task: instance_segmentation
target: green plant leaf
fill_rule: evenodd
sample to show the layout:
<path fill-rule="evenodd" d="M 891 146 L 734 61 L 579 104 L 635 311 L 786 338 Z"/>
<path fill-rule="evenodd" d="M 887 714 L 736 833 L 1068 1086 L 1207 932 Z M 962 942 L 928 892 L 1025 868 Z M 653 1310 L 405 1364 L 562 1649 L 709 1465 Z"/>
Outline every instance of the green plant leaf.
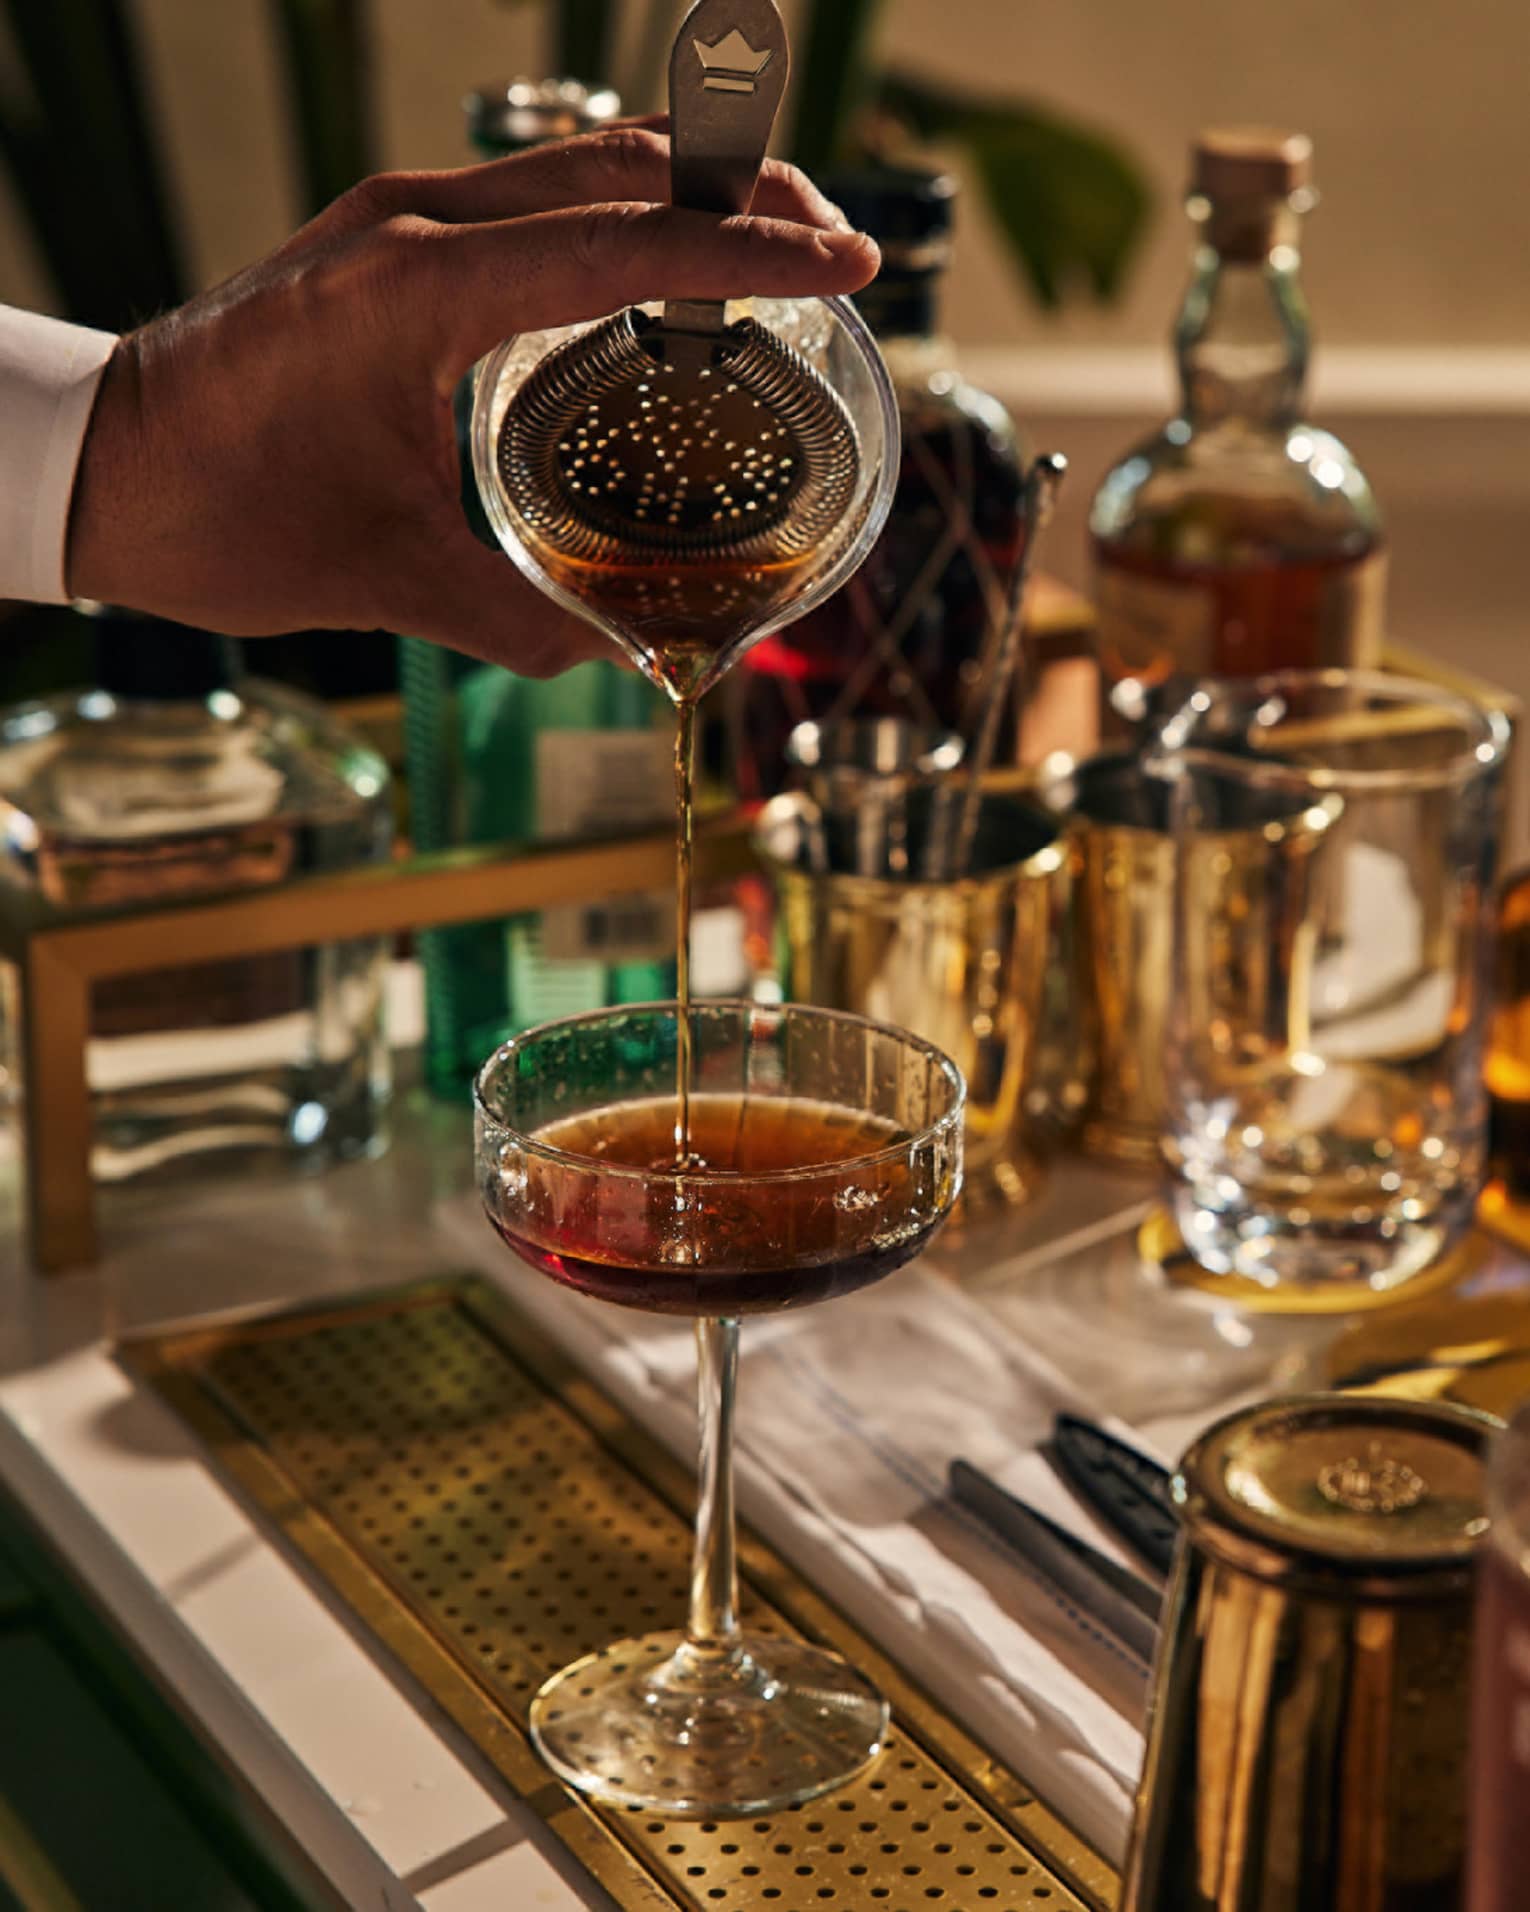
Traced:
<path fill-rule="evenodd" d="M 1056 308 L 1082 283 L 1101 301 L 1114 297 L 1147 223 L 1152 198 L 1141 174 L 1123 150 L 1106 136 L 1022 102 L 985 100 L 934 87 L 905 74 L 889 72 L 877 84 L 877 104 L 923 140 L 959 145 L 969 154 L 989 204 L 1034 295 L 1045 308 Z"/>
<path fill-rule="evenodd" d="M 555 0 L 554 77 L 575 79 L 591 87 L 610 84 L 615 17 L 614 0 Z"/>
<path fill-rule="evenodd" d="M 629 70 L 622 75 L 621 94 L 625 110 L 636 113 L 667 110 L 667 86 L 670 57 L 682 9 L 689 10 L 690 0 L 647 0 L 644 17 L 636 39 Z"/>
<path fill-rule="evenodd" d="M 802 52 L 795 61 L 796 110 L 790 142 L 790 157 L 809 174 L 821 172 L 842 155 L 856 110 L 866 95 L 868 80 L 866 51 L 883 0 L 808 0 L 805 20 L 797 33 Z"/>
<path fill-rule="evenodd" d="M 151 129 L 138 53 L 123 0 L 5 1 L 5 13 L 23 81 L 0 102 L 0 152 L 9 166 L 28 225 L 73 319 L 122 330 L 185 296 L 186 280 L 158 150 Z"/>
<path fill-rule="evenodd" d="M 13 108 L 0 111 L 0 161 L 9 177 L 33 241 L 66 316 L 82 322 L 114 327 L 131 322 L 133 313 L 115 279 L 111 263 L 95 244 L 90 220 L 79 218 L 73 195 L 88 185 L 78 165 L 60 164 L 56 143 L 33 115 Z"/>
<path fill-rule="evenodd" d="M 548 8 L 547 71 L 542 77 L 576 79 L 591 87 L 608 86 L 614 83 L 615 39 L 618 0 L 497 0 L 500 6 L 537 4 Z"/>
<path fill-rule="evenodd" d="M 272 0 L 273 21 L 284 57 L 290 111 L 306 211 L 313 214 L 377 167 L 371 115 L 372 63 L 365 0 Z"/>

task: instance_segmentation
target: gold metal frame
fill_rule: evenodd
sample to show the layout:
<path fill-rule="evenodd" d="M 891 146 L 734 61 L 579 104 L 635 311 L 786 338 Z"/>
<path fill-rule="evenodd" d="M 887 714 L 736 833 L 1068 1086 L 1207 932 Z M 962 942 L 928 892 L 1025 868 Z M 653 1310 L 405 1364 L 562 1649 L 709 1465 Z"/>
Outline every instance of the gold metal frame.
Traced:
<path fill-rule="evenodd" d="M 553 1778 L 530 1744 L 526 1708 L 539 1682 L 576 1651 L 643 1630 L 684 1601 L 694 1487 L 685 1470 L 484 1279 L 431 1281 L 341 1303 L 159 1332 L 127 1342 L 119 1353 L 209 1446 L 216 1462 L 620 1905 L 652 1911 L 755 1912 L 762 1903 L 908 1906 L 937 1901 L 958 1912 L 1110 1912 L 1116 1876 L 1033 1792 L 983 1750 L 775 1552 L 746 1530 L 739 1536 L 744 1606 L 752 1628 L 801 1634 L 835 1647 L 870 1675 L 893 1704 L 889 1744 L 867 1772 L 824 1800 L 759 1818 L 710 1822 L 600 1806 Z"/>
<path fill-rule="evenodd" d="M 32 1261 L 46 1273 L 94 1262 L 99 1251 L 90 1167 L 92 1120 L 86 1066 L 91 990 L 109 979 L 166 967 L 315 946 L 339 939 L 447 927 L 588 900 L 667 888 L 673 879 L 673 839 L 666 830 L 623 839 L 555 846 L 503 844 L 423 856 L 337 876 L 309 878 L 253 894 L 78 916 L 29 893 L 0 888 L 0 955 L 15 962 L 19 974 L 27 1221 Z M 736 812 L 701 826 L 696 865 L 700 882 L 724 881 L 756 867 L 749 845 L 750 817 Z M 1389 650 L 1384 665 L 1501 708 L 1518 730 L 1519 702 L 1507 693 L 1410 653 Z M 1040 624 L 1043 633 L 1075 642 L 1080 601 L 1056 588 L 1059 605 Z M 385 728 L 396 707 L 388 700 L 357 708 L 363 730 Z M 1008 769 L 994 775 L 995 789 L 1023 786 L 1033 773 Z"/>
<path fill-rule="evenodd" d="M 16 963 L 20 978 L 27 1219 L 32 1260 L 47 1273 L 94 1261 L 98 1244 L 91 1172 L 92 1116 L 86 1068 L 92 989 L 106 980 L 162 968 L 487 920 L 586 899 L 662 889 L 674 882 L 674 840 L 668 830 L 629 838 L 566 846 L 497 845 L 407 859 L 334 876 L 306 878 L 252 894 L 79 917 L 28 893 L 0 894 L 0 953 Z M 753 867 L 745 818 L 731 816 L 700 827 L 697 849 L 698 881 L 721 881 Z"/>

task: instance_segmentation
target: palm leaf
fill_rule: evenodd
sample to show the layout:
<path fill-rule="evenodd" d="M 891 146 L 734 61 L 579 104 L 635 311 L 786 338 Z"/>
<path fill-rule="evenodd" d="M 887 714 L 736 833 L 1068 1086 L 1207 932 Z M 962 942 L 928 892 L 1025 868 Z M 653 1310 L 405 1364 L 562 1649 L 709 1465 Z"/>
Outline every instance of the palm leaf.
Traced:
<path fill-rule="evenodd" d="M 858 107 L 865 96 L 868 81 L 866 51 L 882 0 L 818 0 L 809 7 L 802 54 L 795 61 L 796 113 L 789 145 L 791 158 L 810 174 L 819 173 L 840 158 Z"/>
<path fill-rule="evenodd" d="M 970 156 L 989 205 L 1039 303 L 1053 309 L 1081 282 L 1101 301 L 1113 297 L 1145 229 L 1151 201 L 1142 178 L 1126 154 L 1107 137 L 1022 102 L 982 100 L 937 88 L 902 73 L 884 74 L 877 88 L 877 103 L 923 140 L 961 145 Z"/>
<path fill-rule="evenodd" d="M 35 112 L 12 101 L 0 108 L 0 160 L 9 176 L 35 246 L 56 291 L 64 314 L 79 321 L 113 327 L 129 318 L 112 267 L 95 242 L 90 219 L 78 217 L 78 194 L 86 184 L 79 164 L 60 164 L 57 146 Z"/>
<path fill-rule="evenodd" d="M 612 45 L 615 25 L 615 0 L 557 0 L 554 10 L 554 74 L 558 77 L 576 79 L 590 86 L 610 84 L 611 78 Z"/>
<path fill-rule="evenodd" d="M 305 204 L 309 213 L 316 212 L 377 167 L 372 113 L 371 59 L 365 0 L 272 0 L 273 22 L 285 62 L 288 94 Z"/>
<path fill-rule="evenodd" d="M 10 34 L 20 61 L 22 83 L 0 105 L 0 150 L 10 165 L 27 222 L 74 319 L 122 330 L 185 296 L 186 282 L 158 152 L 153 139 L 136 45 L 122 0 L 3 0 Z"/>
<path fill-rule="evenodd" d="M 692 0 L 647 0 L 644 19 L 638 34 L 630 70 L 623 75 L 622 101 L 629 111 L 640 113 L 663 109 L 668 103 L 665 97 L 666 81 L 678 18 L 682 9 L 688 10 Z"/>

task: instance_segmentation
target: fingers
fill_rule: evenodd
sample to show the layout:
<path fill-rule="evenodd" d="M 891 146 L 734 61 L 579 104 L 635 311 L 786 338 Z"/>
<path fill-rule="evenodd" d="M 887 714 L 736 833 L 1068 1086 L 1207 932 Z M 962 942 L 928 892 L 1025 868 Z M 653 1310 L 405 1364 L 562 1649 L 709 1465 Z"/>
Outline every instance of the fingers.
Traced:
<path fill-rule="evenodd" d="M 509 334 L 581 322 L 648 300 L 827 296 L 857 291 L 874 277 L 881 255 L 867 236 L 756 216 L 728 218 L 664 206 L 622 204 L 543 214 L 506 224 L 492 223 L 438 229 L 422 251 L 422 268 L 435 276 L 435 297 L 417 303 L 433 334 L 425 345 L 443 380 L 452 381 Z"/>
<path fill-rule="evenodd" d="M 842 211 L 798 168 L 776 160 L 766 160 L 749 211 L 756 217 L 774 217 L 844 232 L 854 230 Z"/>
<path fill-rule="evenodd" d="M 432 568 L 432 583 L 419 615 L 402 621 L 401 628 L 488 663 L 498 664 L 526 678 L 549 678 L 596 657 L 620 661 L 623 655 L 611 639 L 566 611 L 525 579 L 506 555 L 487 549 L 464 528 L 440 554 L 441 562 Z"/>
<path fill-rule="evenodd" d="M 332 229 L 357 230 L 392 217 L 411 215 L 450 224 L 485 222 L 610 202 L 667 203 L 671 194 L 669 140 L 662 129 L 634 124 L 537 148 L 530 152 L 450 171 L 382 174 L 361 183 L 324 215 Z M 779 161 L 768 161 L 762 171 L 751 211 L 760 215 L 821 227 L 846 227 L 843 216 L 800 171 Z"/>

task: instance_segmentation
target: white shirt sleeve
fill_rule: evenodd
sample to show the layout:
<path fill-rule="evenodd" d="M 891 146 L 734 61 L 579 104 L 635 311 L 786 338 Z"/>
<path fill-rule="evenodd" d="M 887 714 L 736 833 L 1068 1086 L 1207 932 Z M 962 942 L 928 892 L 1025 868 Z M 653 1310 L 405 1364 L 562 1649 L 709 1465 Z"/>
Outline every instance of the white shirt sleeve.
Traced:
<path fill-rule="evenodd" d="M 116 342 L 115 335 L 0 305 L 0 599 L 65 602 L 65 543 L 75 474 L 101 373 Z"/>

